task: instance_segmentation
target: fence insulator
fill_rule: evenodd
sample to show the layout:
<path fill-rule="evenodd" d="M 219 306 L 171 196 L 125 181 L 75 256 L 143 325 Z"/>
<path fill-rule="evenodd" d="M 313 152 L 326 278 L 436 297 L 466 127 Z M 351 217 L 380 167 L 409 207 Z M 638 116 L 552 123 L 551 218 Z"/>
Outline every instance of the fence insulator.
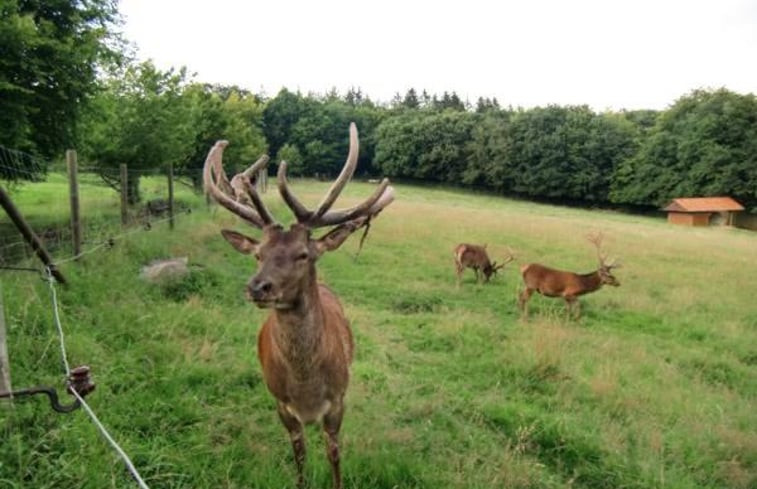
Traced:
<path fill-rule="evenodd" d="M 50 401 L 52 409 L 61 413 L 68 413 L 74 411 L 82 405 L 78 398 L 72 404 L 60 404 L 58 395 L 56 389 L 51 387 L 40 386 L 26 389 L 21 389 L 10 392 L 0 392 L 0 398 L 16 398 L 42 394 L 47 395 Z M 90 393 L 95 389 L 95 385 L 90 379 L 89 374 L 90 370 L 88 366 L 80 366 L 71 370 L 68 380 L 67 392 L 72 395 L 74 390 L 79 396 L 83 397 Z"/>

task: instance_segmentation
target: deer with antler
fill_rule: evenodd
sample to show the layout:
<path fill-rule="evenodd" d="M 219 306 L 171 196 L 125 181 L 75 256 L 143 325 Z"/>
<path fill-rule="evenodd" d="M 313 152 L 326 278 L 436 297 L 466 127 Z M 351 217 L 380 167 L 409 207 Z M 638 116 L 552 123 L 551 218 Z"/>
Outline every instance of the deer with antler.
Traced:
<path fill-rule="evenodd" d="M 509 253 L 501 264 L 490 261 L 485 244 L 483 246 L 465 243 L 460 243 L 454 249 L 454 259 L 457 278 L 457 285 L 460 286 L 462 275 L 465 268 L 470 268 L 474 270 L 477 283 L 481 282 L 483 276 L 483 282 L 488 282 L 493 274 L 494 275 L 508 263 L 514 259 L 512 251 L 508 249 Z"/>
<path fill-rule="evenodd" d="M 519 307 L 524 317 L 528 316 L 527 304 L 534 291 L 544 296 L 551 297 L 561 297 L 565 300 L 568 314 L 576 319 L 580 318 L 580 304 L 577 300 L 579 296 L 599 290 L 603 285 L 617 286 L 621 285 L 611 271 L 620 267 L 620 263 L 606 261 L 606 257 L 601 251 L 601 244 L 603 237 L 601 233 L 595 233 L 586 238 L 596 247 L 599 264 L 598 269 L 591 273 L 579 274 L 550 268 L 537 263 L 525 264 L 520 267 L 522 277 L 526 288 L 520 292 L 518 299 Z"/>
<path fill-rule="evenodd" d="M 279 193 L 298 221 L 287 229 L 276 223 L 259 196 L 249 177 L 267 165 L 268 157 L 262 157 L 246 171 L 238 174 L 229 181 L 222 166 L 222 153 L 228 142 L 218 141 L 208 154 L 203 171 L 204 188 L 218 203 L 250 224 L 262 230 L 262 239 L 256 239 L 231 230 L 223 230 L 222 235 L 238 252 L 255 256 L 258 271 L 247 281 L 245 296 L 259 307 L 271 310 L 258 335 L 258 356 L 266 385 L 276 400 L 278 416 L 289 433 L 297 469 L 297 487 L 304 487 L 303 469 L 306 453 L 303 425 L 311 423 L 321 423 L 325 435 L 334 488 L 342 488 L 338 437 L 345 408 L 344 400 L 354 348 L 352 333 L 338 298 L 330 289 L 317 281 L 316 262 L 325 252 L 335 250 L 356 230 L 368 226 L 374 217 L 393 201 L 394 192 L 385 178 L 370 197 L 352 208 L 337 210 L 330 209 L 355 170 L 358 156 L 358 135 L 354 122 L 350 127 L 349 153 L 343 169 L 315 210 L 309 210 L 298 200 L 289 187 L 286 175 L 287 163 L 280 162 L 277 176 Z M 332 228 L 318 239 L 311 236 L 312 231 L 324 227 Z"/>

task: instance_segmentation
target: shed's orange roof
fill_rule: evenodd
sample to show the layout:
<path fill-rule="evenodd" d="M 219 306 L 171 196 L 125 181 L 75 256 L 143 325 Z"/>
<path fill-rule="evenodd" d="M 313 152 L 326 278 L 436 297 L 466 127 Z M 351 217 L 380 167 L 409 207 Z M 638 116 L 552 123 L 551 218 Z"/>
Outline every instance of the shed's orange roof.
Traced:
<path fill-rule="evenodd" d="M 661 210 L 676 212 L 709 212 L 732 211 L 740 211 L 745 210 L 743 206 L 733 199 L 729 197 L 704 197 L 702 198 L 678 198 L 673 200 L 665 207 Z"/>

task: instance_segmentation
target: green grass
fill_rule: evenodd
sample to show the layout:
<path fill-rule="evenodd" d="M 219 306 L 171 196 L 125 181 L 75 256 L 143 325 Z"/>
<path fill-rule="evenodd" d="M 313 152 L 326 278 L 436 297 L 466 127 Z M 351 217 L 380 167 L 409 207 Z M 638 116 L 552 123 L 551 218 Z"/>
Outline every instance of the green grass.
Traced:
<path fill-rule="evenodd" d="M 320 260 L 319 274 L 341 297 L 355 333 L 357 349 L 343 430 L 343 472 L 349 488 L 753 488 L 757 486 L 757 307 L 754 299 L 757 234 L 738 230 L 671 227 L 662 220 L 603 211 L 562 208 L 457 191 L 398 186 L 396 202 L 377 219 L 357 261 L 357 238 Z M 71 364 L 89 363 L 99 387 L 87 400 L 153 488 L 293 488 L 294 467 L 286 434 L 275 415 L 273 399 L 264 386 L 255 352 L 257 331 L 266 314 L 244 301 L 241 288 L 255 268 L 248 257 L 237 254 L 218 235 L 222 226 L 250 230 L 222 209 L 205 210 L 203 198 L 184 192 L 178 197 L 199 210 L 179 217 L 173 233 L 164 225 L 120 239 L 114 247 L 61 267 L 72 284 L 58 289 Z M 40 398 L 1 411 L 0 488 L 135 488 L 120 462 L 83 412 L 55 415 Z M 532 261 L 587 272 L 595 265 L 595 252 L 583 236 L 598 229 L 606 233 L 605 248 L 625 264 L 616 274 L 623 285 L 583 297 L 581 321 L 567 321 L 562 301 L 533 297 L 529 322 L 520 321 L 515 303 L 520 281 L 514 263 L 487 285 L 476 285 L 469 270 L 460 289 L 456 288 L 451 249 L 460 241 L 487 243 L 495 260 L 512 247 L 520 264 Z M 14 385 L 60 384 L 60 359 L 46 285 L 32 274 L 1 272 Z M 49 182 L 21 187 L 13 195 L 32 222 L 66 225 L 66 180 L 53 176 Z M 117 232 L 118 198 L 110 189 L 83 184 L 84 216 L 103 216 L 88 232 L 93 240 Z M 139 281 L 139 268 L 155 258 L 187 255 L 196 272 L 173 287 L 150 287 Z M 330 487 L 330 473 L 320 432 L 309 428 L 307 475 L 313 487 Z M 295 189 L 312 205 L 326 189 L 327 183 L 296 182 Z M 345 191 L 345 206 L 370 193 L 370 185 L 353 182 Z M 276 216 L 290 220 L 274 191 L 265 196 Z M 161 192 L 162 179 L 147 179 L 148 198 Z M 66 256 L 65 245 L 55 255 Z"/>

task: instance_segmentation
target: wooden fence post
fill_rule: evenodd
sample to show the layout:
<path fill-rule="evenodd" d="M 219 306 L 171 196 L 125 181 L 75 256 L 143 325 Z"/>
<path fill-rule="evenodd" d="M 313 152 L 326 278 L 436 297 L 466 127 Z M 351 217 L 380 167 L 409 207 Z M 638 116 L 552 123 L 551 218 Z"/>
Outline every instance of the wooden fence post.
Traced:
<path fill-rule="evenodd" d="M 40 240 L 30 227 L 1 186 L 0 188 L 0 206 L 2 206 L 25 240 L 31 247 L 45 265 L 49 267 L 52 274 L 59 282 L 66 283 L 66 280 L 53 264 L 51 257 Z"/>
<path fill-rule="evenodd" d="M 81 231 L 80 210 L 78 184 L 78 175 L 77 154 L 75 150 L 66 150 L 66 159 L 68 170 L 70 196 L 71 220 L 73 250 L 74 256 L 78 256 L 81 252 Z"/>
<path fill-rule="evenodd" d="M 169 162 L 168 173 L 168 202 L 169 224 L 170 229 L 173 230 L 174 228 L 174 197 L 173 164 Z"/>
<path fill-rule="evenodd" d="M 4 311 L 2 289 L 0 286 L 0 392 L 11 392 L 12 390 L 10 371 L 10 365 L 8 359 L 6 340 L 6 330 L 4 316 Z"/>
<path fill-rule="evenodd" d="M 124 228 L 128 223 L 128 172 L 126 164 L 121 164 L 120 167 L 121 198 L 121 223 Z"/>

